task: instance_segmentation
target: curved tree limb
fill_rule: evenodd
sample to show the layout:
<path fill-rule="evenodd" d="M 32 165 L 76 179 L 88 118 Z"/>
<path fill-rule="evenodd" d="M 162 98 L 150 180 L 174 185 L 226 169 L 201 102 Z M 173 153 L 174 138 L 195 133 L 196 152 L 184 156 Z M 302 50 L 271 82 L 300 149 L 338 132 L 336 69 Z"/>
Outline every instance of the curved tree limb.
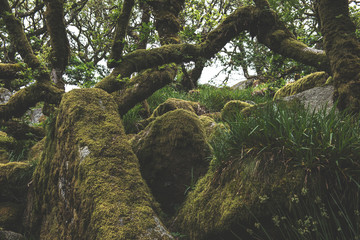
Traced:
<path fill-rule="evenodd" d="M 329 70 L 328 60 L 324 52 L 312 49 L 294 38 L 294 37 L 277 18 L 276 14 L 270 10 L 264 10 L 251 6 L 246 6 L 238 9 L 230 15 L 215 29 L 209 33 L 206 40 L 202 43 L 197 45 L 187 44 L 169 44 L 155 49 L 145 50 L 137 50 L 123 57 L 111 74 L 95 86 L 110 92 L 120 89 L 122 85 L 116 79 L 129 77 L 132 73 L 170 63 L 180 63 L 193 61 L 200 57 L 209 59 L 221 49 L 233 38 L 242 32 L 248 31 L 253 35 L 258 37 L 259 41 L 266 45 L 272 50 L 282 55 L 322 70 Z"/>
<path fill-rule="evenodd" d="M 63 91 L 59 89 L 54 86 L 49 82 L 45 83 L 40 83 L 38 82 L 19 91 L 11 97 L 9 101 L 5 104 L 0 105 L 0 120 L 8 120 L 14 117 L 19 117 L 23 116 L 30 107 L 34 107 L 37 103 L 41 101 L 45 101 L 48 103 L 58 104 L 60 102 Z"/>
<path fill-rule="evenodd" d="M 34 69 L 38 68 L 41 66 L 40 62 L 37 58 L 33 52 L 32 48 L 24 32 L 21 22 L 12 14 L 11 9 L 7 0 L 0 0 L 0 15 L 4 21 L 9 34 L 17 50 L 21 56 L 24 60 L 24 62 Z M 42 77 L 38 80 L 44 80 Z"/>
<path fill-rule="evenodd" d="M 0 63 L 0 82 L 2 78 L 3 79 L 13 79 L 17 77 L 19 71 L 24 70 L 24 68 L 22 65 L 18 64 L 8 64 Z"/>
<path fill-rule="evenodd" d="M 112 95 L 118 104 L 118 110 L 121 116 L 127 112 L 138 103 L 146 99 L 152 95 L 152 93 L 161 88 L 172 82 L 176 75 L 176 71 L 173 70 L 174 66 L 169 66 L 162 69 L 151 69 L 147 70 L 143 73 L 135 77 L 128 83 L 124 85 L 124 90 L 120 90 L 112 93 Z"/>

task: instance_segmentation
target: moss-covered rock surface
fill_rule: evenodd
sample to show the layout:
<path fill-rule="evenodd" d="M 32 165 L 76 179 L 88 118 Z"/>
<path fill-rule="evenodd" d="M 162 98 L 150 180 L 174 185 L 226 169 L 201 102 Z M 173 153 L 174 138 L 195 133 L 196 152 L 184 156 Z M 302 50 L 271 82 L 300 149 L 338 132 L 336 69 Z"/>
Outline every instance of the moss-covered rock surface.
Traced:
<path fill-rule="evenodd" d="M 31 200 L 28 205 L 27 223 L 29 234 L 36 238 L 45 239 L 127 239 L 173 239 L 162 224 L 154 209 L 159 209 L 140 173 L 138 161 L 127 140 L 114 102 L 111 96 L 102 90 L 98 89 L 78 89 L 64 95 L 57 114 L 53 119 L 46 140 L 45 149 L 40 162 L 34 173 Z"/>
<path fill-rule="evenodd" d="M 254 228 L 254 224 L 264 220 L 271 222 L 271 207 L 275 205 L 283 206 L 290 206 L 289 197 L 301 189 L 304 178 L 304 173 L 301 169 L 286 170 L 277 160 L 259 157 L 248 157 L 246 158 L 229 161 L 224 168 L 211 168 L 205 177 L 201 178 L 197 184 L 195 190 L 191 192 L 176 218 L 175 219 L 174 228 L 187 236 L 187 239 L 197 240 L 206 239 L 237 239 L 236 236 L 241 236 L 241 239 L 253 239 L 248 229 Z"/>
<path fill-rule="evenodd" d="M 292 83 L 286 85 L 280 89 L 275 93 L 274 99 L 278 99 L 296 94 L 309 89 L 322 86 L 327 82 L 328 76 L 325 72 L 316 72 L 308 75 Z"/>
<path fill-rule="evenodd" d="M 221 116 L 222 120 L 229 121 L 231 121 L 238 113 L 239 115 L 241 111 L 246 108 L 252 107 L 253 105 L 243 101 L 237 100 L 232 100 L 225 104 L 224 108 L 221 111 Z"/>
<path fill-rule="evenodd" d="M 205 174 L 208 164 L 207 158 L 210 152 L 206 139 L 205 131 L 199 118 L 195 113 L 182 109 L 178 109 L 166 113 L 157 118 L 135 137 L 132 142 L 134 150 L 139 159 L 141 166 L 141 172 L 149 185 L 155 197 L 161 204 L 165 211 L 170 212 L 174 212 L 175 208 L 183 201 L 186 191 L 191 188 L 200 175 Z"/>

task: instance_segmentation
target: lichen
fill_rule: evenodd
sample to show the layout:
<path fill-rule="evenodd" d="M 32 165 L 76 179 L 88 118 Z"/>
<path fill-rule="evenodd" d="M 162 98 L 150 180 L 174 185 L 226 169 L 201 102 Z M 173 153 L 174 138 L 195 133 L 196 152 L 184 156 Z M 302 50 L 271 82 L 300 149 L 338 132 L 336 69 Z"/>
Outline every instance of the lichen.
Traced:
<path fill-rule="evenodd" d="M 319 87 L 325 85 L 326 81 L 327 81 L 328 75 L 324 72 L 316 72 L 311 74 L 310 74 L 292 83 L 288 84 L 277 91 L 274 97 L 274 99 L 279 99 L 288 96 L 290 96 L 315 87 Z"/>
<path fill-rule="evenodd" d="M 184 194 L 189 187 L 194 184 L 197 178 L 206 172 L 208 164 L 207 158 L 210 153 L 205 134 L 202 124 L 197 115 L 192 112 L 182 109 L 178 109 L 166 113 L 158 117 L 136 136 L 132 142 L 133 148 L 140 161 L 142 174 L 149 185 L 155 197 L 167 213 L 173 213 L 177 205 L 181 204 L 184 198 Z"/>
<path fill-rule="evenodd" d="M 116 110 L 116 105 L 111 96 L 102 90 L 98 89 L 78 89 L 65 94 L 59 108 L 58 113 L 50 126 L 42 158 L 34 174 L 32 195 L 34 199 L 34 205 L 30 214 L 28 225 L 31 235 L 45 239 L 141 239 L 140 236 L 145 236 L 149 229 L 155 228 L 159 225 L 153 218 L 159 210 L 158 205 L 153 199 L 149 189 L 141 177 L 138 160 L 132 151 L 124 132 L 119 115 Z M 151 238 L 141 238 L 144 239 L 170 239 L 170 237 L 153 234 Z"/>

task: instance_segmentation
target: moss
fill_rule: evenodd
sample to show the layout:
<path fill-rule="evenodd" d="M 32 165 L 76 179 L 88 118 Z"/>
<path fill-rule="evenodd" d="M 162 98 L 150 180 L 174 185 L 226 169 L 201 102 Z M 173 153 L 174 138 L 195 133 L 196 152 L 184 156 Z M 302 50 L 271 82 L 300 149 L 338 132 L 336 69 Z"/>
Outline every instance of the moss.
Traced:
<path fill-rule="evenodd" d="M 217 124 L 214 119 L 208 116 L 201 115 L 199 118 L 205 131 L 206 136 L 207 140 L 211 134 L 215 131 Z"/>
<path fill-rule="evenodd" d="M 24 208 L 25 207 L 21 204 L 10 202 L 0 202 L 0 228 L 7 229 L 5 230 L 20 231 L 22 228 L 22 223 L 21 225 L 22 220 L 22 216 Z"/>
<path fill-rule="evenodd" d="M 199 115 L 204 114 L 206 111 L 204 107 L 199 104 L 201 103 L 189 101 L 181 99 L 172 98 L 168 98 L 165 102 L 161 104 L 155 109 L 150 117 L 144 120 L 140 121 L 137 125 L 138 128 L 142 130 L 152 122 L 158 117 L 170 111 L 173 111 L 177 109 L 182 109 L 195 113 Z"/>
<path fill-rule="evenodd" d="M 207 158 L 209 154 L 209 147 L 206 141 L 206 137 L 202 124 L 197 115 L 192 112 L 182 109 L 173 110 L 157 118 L 152 123 L 136 136 L 132 142 L 133 148 L 139 159 L 143 176 L 149 185 L 155 197 L 160 203 L 167 213 L 173 213 L 177 205 L 181 204 L 184 198 L 184 194 L 189 186 L 195 183 L 197 178 L 206 172 L 208 164 Z"/>
<path fill-rule="evenodd" d="M 191 239 L 201 240 L 202 239 L 220 239 L 220 237 L 233 236 L 228 239 L 233 239 L 235 235 L 226 235 L 233 232 L 244 239 L 250 239 L 250 237 L 246 232 L 247 227 L 252 228 L 256 222 L 265 219 L 271 219 L 270 209 L 275 205 L 284 206 L 289 206 L 289 196 L 301 189 L 304 180 L 305 172 L 301 170 L 291 169 L 285 169 L 281 162 L 270 158 L 258 155 L 257 157 L 253 156 L 248 156 L 242 159 L 233 159 L 222 169 L 210 168 L 206 176 L 199 180 L 194 191 L 190 193 L 175 219 L 174 230 L 185 234 Z"/>
<path fill-rule="evenodd" d="M 163 103 L 158 106 L 154 111 L 152 115 L 152 117 L 157 117 L 162 115 L 170 111 L 172 111 L 178 109 L 182 109 L 190 111 L 199 115 L 203 113 L 205 113 L 205 109 L 198 102 L 194 102 L 180 99 L 173 98 L 169 98 Z"/>
<path fill-rule="evenodd" d="M 221 111 L 221 116 L 222 120 L 231 121 L 232 121 L 232 119 L 244 109 L 250 107 L 254 106 L 250 104 L 239 100 L 232 100 L 225 104 L 225 105 Z"/>
<path fill-rule="evenodd" d="M 327 74 L 324 72 L 317 72 L 310 74 L 292 83 L 288 84 L 277 91 L 274 97 L 274 99 L 279 99 L 284 97 L 293 95 L 312 88 L 322 86 L 326 83 L 327 79 Z"/>
<path fill-rule="evenodd" d="M 33 170 L 30 164 L 19 162 L 8 162 L 10 163 L 0 164 L 0 199 L 11 201 L 18 201 L 23 202 L 26 198 L 27 186 L 31 179 L 32 174 Z"/>
<path fill-rule="evenodd" d="M 28 226 L 31 234 L 44 239 L 171 239 L 166 231 L 160 233 L 155 230 L 161 227 L 165 229 L 161 223 L 155 220 L 158 205 L 153 199 L 148 188 L 140 174 L 138 161 L 131 149 L 123 129 L 120 118 L 116 110 L 116 105 L 111 96 L 102 90 L 98 89 L 78 89 L 65 94 L 59 108 L 59 112 L 53 121 L 46 140 L 45 149 L 40 162 L 34 174 L 32 195 L 34 199 L 33 211 L 29 214 Z"/>

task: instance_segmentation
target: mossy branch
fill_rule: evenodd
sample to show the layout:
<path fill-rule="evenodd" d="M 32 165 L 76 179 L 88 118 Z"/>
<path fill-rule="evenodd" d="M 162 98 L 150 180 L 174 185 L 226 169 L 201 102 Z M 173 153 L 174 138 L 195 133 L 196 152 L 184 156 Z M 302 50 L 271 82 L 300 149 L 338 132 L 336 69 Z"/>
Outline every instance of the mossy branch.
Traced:
<path fill-rule="evenodd" d="M 0 120 L 8 120 L 14 117 L 21 117 L 30 107 L 34 107 L 39 101 L 44 101 L 48 103 L 58 104 L 60 102 L 63 91 L 57 88 L 49 83 L 36 83 L 21 90 L 11 97 L 9 101 L 5 104 L 0 105 Z"/>
<path fill-rule="evenodd" d="M 175 78 L 177 70 L 173 66 L 169 66 L 162 69 L 149 69 L 133 78 L 129 83 L 125 84 L 124 90 L 117 91 L 112 94 L 114 98 L 118 105 L 118 110 L 121 116 L 123 115 L 138 103 L 146 99 L 152 95 L 155 91 L 165 86 L 171 82 Z"/>
<path fill-rule="evenodd" d="M 208 34 L 206 41 L 198 45 L 186 44 L 169 44 L 155 49 L 145 50 L 140 49 L 126 55 L 118 63 L 112 74 L 111 74 L 95 86 L 108 92 L 112 92 L 118 90 L 119 85 L 116 81 L 119 74 L 123 77 L 129 77 L 132 73 L 170 63 L 180 63 L 194 61 L 200 57 L 207 59 L 212 57 L 219 51 L 232 39 L 244 31 L 248 31 L 253 35 L 257 35 L 260 41 L 274 51 L 284 56 L 323 70 L 329 70 L 327 57 L 323 51 L 313 50 L 294 38 L 294 37 L 277 18 L 276 14 L 270 10 L 264 10 L 251 6 L 245 6 L 238 9 L 224 20 L 218 27 Z"/>
<path fill-rule="evenodd" d="M 116 66 L 116 62 L 120 60 L 125 44 L 125 39 L 127 30 L 129 23 L 130 18 L 134 4 L 134 0 L 125 0 L 122 7 L 120 15 L 117 20 L 117 22 L 115 30 L 115 38 L 114 38 L 108 63 L 107 63 L 109 68 L 114 67 Z"/>
<path fill-rule="evenodd" d="M 32 48 L 24 32 L 21 22 L 12 14 L 10 6 L 8 0 L 0 0 L 0 15 L 4 21 L 7 30 L 9 34 L 11 39 L 16 47 L 17 50 L 26 63 L 32 68 L 36 68 L 40 67 L 40 62 L 37 58 L 33 52 Z"/>
<path fill-rule="evenodd" d="M 20 64 L 8 64 L 0 63 L 0 79 L 13 79 L 17 77 L 18 77 L 18 73 L 22 70 L 24 70 L 24 67 Z"/>

